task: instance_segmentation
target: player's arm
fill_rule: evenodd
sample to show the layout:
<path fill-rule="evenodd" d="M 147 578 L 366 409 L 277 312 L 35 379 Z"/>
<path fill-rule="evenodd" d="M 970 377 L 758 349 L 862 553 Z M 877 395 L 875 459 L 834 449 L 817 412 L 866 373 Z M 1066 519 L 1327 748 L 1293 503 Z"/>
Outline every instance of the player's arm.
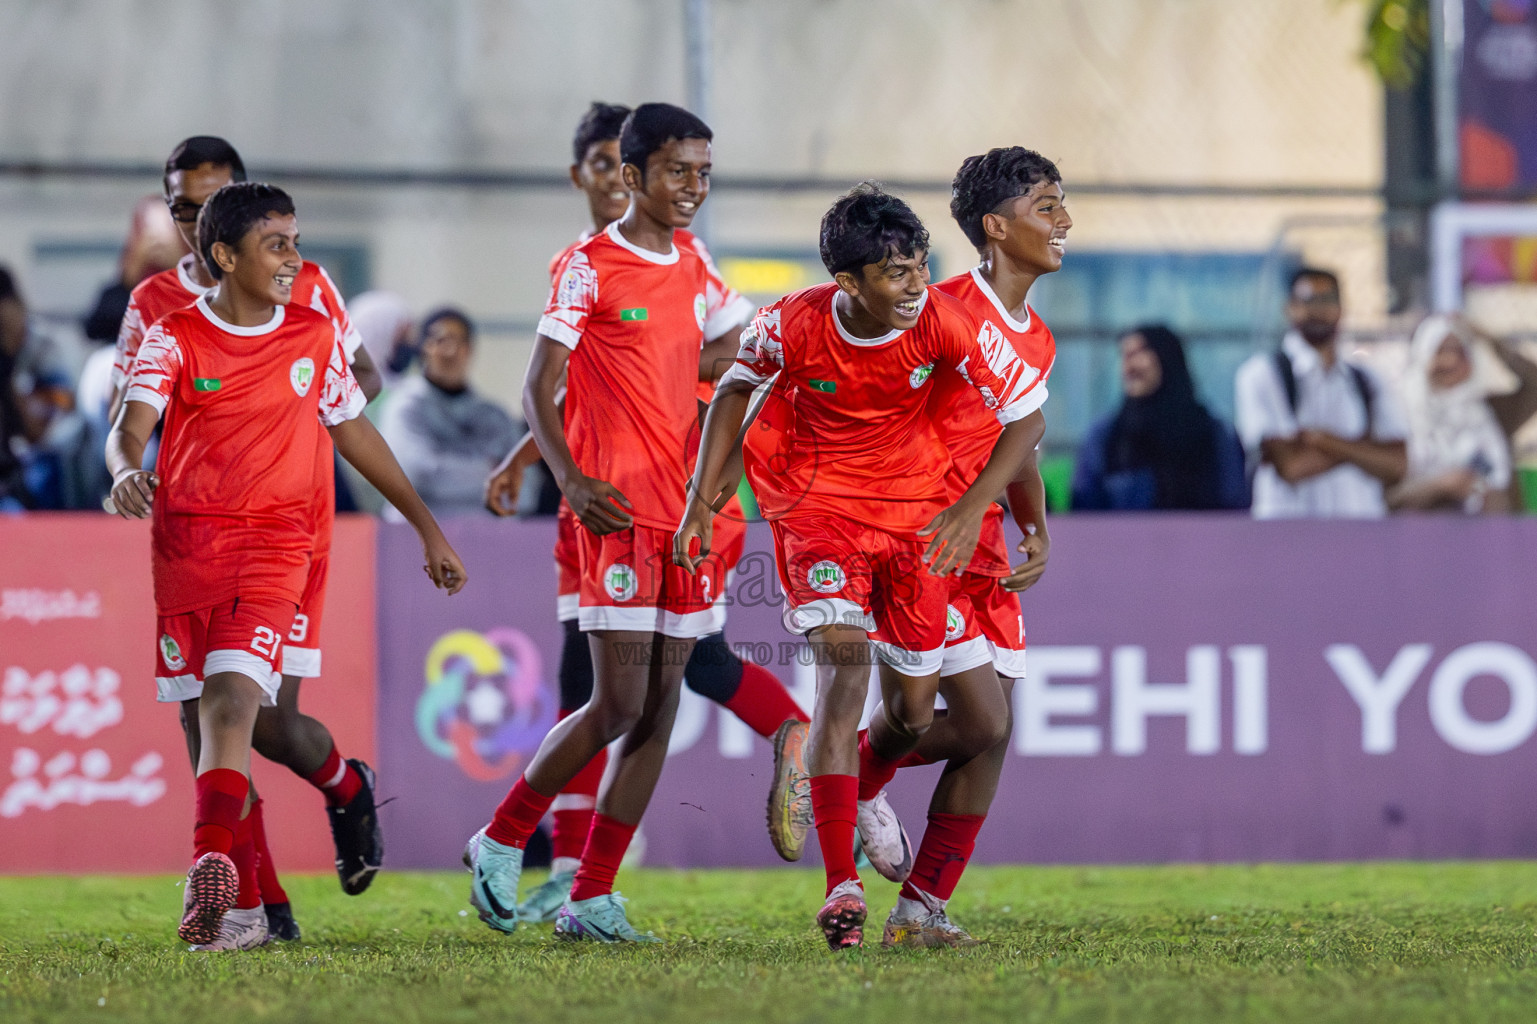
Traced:
<path fill-rule="evenodd" d="M 359 346 L 355 351 L 351 364 L 351 370 L 366 400 L 371 402 L 382 390 L 382 376 L 365 347 Z"/>
<path fill-rule="evenodd" d="M 1005 589 L 1016 592 L 1027 590 L 1037 582 L 1044 573 L 1050 550 L 1050 541 L 1047 525 L 1047 509 L 1044 484 L 1039 467 L 1039 440 L 1044 434 L 1044 415 L 1038 410 L 1021 422 L 1031 423 L 1036 437 L 1036 447 L 1032 447 L 1015 479 L 1007 487 L 1008 504 L 1012 517 L 1025 536 L 1016 549 L 1027 556 L 1025 562 L 1015 567 L 1000 583 Z"/>
<path fill-rule="evenodd" d="M 156 474 L 142 469 L 144 452 L 160 416 L 160 409 L 143 401 L 120 402 L 122 407 L 107 438 L 105 449 L 106 464 L 113 479 L 111 499 L 117 513 L 125 518 L 145 518 L 149 516 L 154 492 L 161 482 Z"/>
<path fill-rule="evenodd" d="M 744 325 L 738 324 L 702 346 L 699 367 L 699 380 L 703 382 L 714 383 L 733 365 L 740 348 L 740 341 Z"/>
<path fill-rule="evenodd" d="M 689 490 L 687 506 L 674 538 L 673 563 L 694 573 L 710 551 L 714 515 L 734 491 L 740 475 L 740 445 L 756 382 L 728 376 L 721 381 L 706 415 L 694 478 Z M 698 554 L 690 554 L 695 538 L 699 541 Z"/>
<path fill-rule="evenodd" d="M 484 502 L 486 509 L 501 518 L 515 514 L 524 476 L 527 470 L 540 461 L 542 457 L 533 434 L 529 432 L 520 439 L 487 478 Z M 556 402 L 557 413 L 564 419 L 564 388 L 557 393 Z"/>
<path fill-rule="evenodd" d="M 337 452 L 392 504 L 415 529 L 421 539 L 427 562 L 425 568 L 435 585 L 454 595 L 467 583 L 467 575 L 462 563 L 429 510 L 401 468 L 389 447 L 370 420 L 360 414 L 327 427 Z"/>
<path fill-rule="evenodd" d="M 523 406 L 536 445 L 573 511 L 584 525 L 595 534 L 604 535 L 630 528 L 634 522 L 627 510 L 633 507 L 628 499 L 610 483 L 585 475 L 575 462 L 565 438 L 563 419 L 557 403 L 557 393 L 571 350 L 553 338 L 541 333 L 537 336 L 524 387 Z"/>

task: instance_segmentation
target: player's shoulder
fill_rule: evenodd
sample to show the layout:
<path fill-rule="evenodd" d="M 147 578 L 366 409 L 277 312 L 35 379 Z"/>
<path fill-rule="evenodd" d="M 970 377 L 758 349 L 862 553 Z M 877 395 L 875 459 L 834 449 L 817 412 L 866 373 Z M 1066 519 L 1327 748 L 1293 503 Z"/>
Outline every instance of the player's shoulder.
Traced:
<path fill-rule="evenodd" d="M 322 327 L 333 336 L 335 332 L 335 325 L 325 313 L 301 302 L 296 299 L 284 306 L 284 326 L 290 329 L 305 330 L 314 330 Z M 297 290 L 298 283 L 294 285 Z"/>
<path fill-rule="evenodd" d="M 172 310 L 179 309 L 191 304 L 198 296 L 184 287 L 177 269 L 173 267 L 150 276 L 135 286 L 130 293 L 129 303 L 149 322 L 159 318 Z"/>
<path fill-rule="evenodd" d="M 963 330 L 975 335 L 983 320 L 970 305 L 955 295 L 931 284 L 928 290 L 922 319 L 937 328 L 943 330 Z"/>

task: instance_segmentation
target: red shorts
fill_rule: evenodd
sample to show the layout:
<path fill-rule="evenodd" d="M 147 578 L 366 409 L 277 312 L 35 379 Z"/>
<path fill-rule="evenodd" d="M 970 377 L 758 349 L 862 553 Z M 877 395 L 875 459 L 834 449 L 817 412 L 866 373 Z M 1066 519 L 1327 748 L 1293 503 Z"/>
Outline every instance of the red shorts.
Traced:
<path fill-rule="evenodd" d="M 320 630 L 324 609 L 329 566 L 329 550 L 315 555 L 312 559 L 304 593 L 283 647 L 281 670 L 282 675 L 300 678 L 318 678 L 321 674 Z"/>
<path fill-rule="evenodd" d="M 805 634 L 817 628 L 840 623 L 858 626 L 870 633 L 880 657 L 898 671 L 911 676 L 927 676 L 940 670 L 944 643 L 947 581 L 930 573 L 921 558 L 928 542 L 916 536 L 897 534 L 836 515 L 810 514 L 772 522 L 780 577 L 786 596 L 784 623 L 791 633 Z"/>
<path fill-rule="evenodd" d="M 280 669 L 284 640 L 294 625 L 296 605 L 276 597 L 238 598 L 212 607 L 158 618 L 159 638 L 156 655 L 158 700 L 165 703 L 200 698 L 205 676 L 225 672 L 237 672 L 253 679 L 263 688 L 265 705 L 274 705 L 281 680 Z"/>
<path fill-rule="evenodd" d="M 950 578 L 946 622 L 946 639 L 941 673 L 948 676 L 991 662 L 999 674 L 1012 678 L 1023 678 L 1025 674 L 1025 631 L 1019 596 L 1003 588 L 998 577 L 968 572 Z"/>
<path fill-rule="evenodd" d="M 557 536 L 554 552 L 557 574 L 557 620 L 562 622 L 578 619 L 581 570 L 577 536 L 581 525 L 563 496 L 559 503 L 557 515 Z"/>
<path fill-rule="evenodd" d="M 581 528 L 576 531 L 581 565 L 578 620 L 582 630 L 620 630 L 650 632 L 681 638 L 697 638 L 718 631 L 712 607 L 726 584 L 721 556 L 713 551 L 693 576 L 672 562 L 673 530 L 638 525 L 603 537 Z"/>

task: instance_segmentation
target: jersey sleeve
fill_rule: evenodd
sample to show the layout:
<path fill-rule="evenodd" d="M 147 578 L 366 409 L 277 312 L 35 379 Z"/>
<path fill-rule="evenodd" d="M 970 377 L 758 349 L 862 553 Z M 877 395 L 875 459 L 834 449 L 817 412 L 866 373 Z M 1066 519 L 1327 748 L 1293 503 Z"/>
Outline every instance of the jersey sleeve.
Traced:
<path fill-rule="evenodd" d="M 326 307 L 318 310 L 331 319 L 338 331 L 343 343 L 345 356 L 349 364 L 354 360 L 357 351 L 364 343 L 360 332 L 351 321 L 344 302 L 333 280 L 325 269 L 317 265 L 319 280 L 316 287 L 320 298 Z"/>
<path fill-rule="evenodd" d="M 331 427 L 355 418 L 363 412 L 367 401 L 350 367 L 346 340 L 338 328 L 327 366 L 319 402 L 319 417 L 324 426 Z"/>
<path fill-rule="evenodd" d="M 138 348 L 126 379 L 125 401 L 138 401 L 153 406 L 158 413 L 163 413 L 173 395 L 183 367 L 183 354 L 179 342 L 158 323 L 148 331 Z"/>
<path fill-rule="evenodd" d="M 761 309 L 741 334 L 739 351 L 736 360 L 721 378 L 721 384 L 731 381 L 744 381 L 756 386 L 774 379 L 784 367 L 783 343 L 781 329 L 782 301 Z"/>
<path fill-rule="evenodd" d="M 703 241 L 695 236 L 693 240 L 693 247 L 705 266 L 707 274 L 706 293 L 706 318 L 703 328 L 704 338 L 709 341 L 720 337 L 732 329 L 746 322 L 753 314 L 752 304 L 725 281 Z"/>
<path fill-rule="evenodd" d="M 128 379 L 148 325 L 143 322 L 143 312 L 138 300 L 138 293 L 136 289 L 132 294 L 122 320 L 116 342 L 111 378 L 113 388 L 122 387 Z"/>
<path fill-rule="evenodd" d="M 598 297 L 598 274 L 585 251 L 578 250 L 571 253 L 556 275 L 546 307 L 537 325 L 537 333 L 548 337 L 572 350 L 576 348 L 585 332 L 588 321 L 595 308 Z"/>
<path fill-rule="evenodd" d="M 945 332 L 946 359 L 981 396 L 1000 423 L 1005 425 L 1023 418 L 1040 409 L 1047 397 L 1044 368 L 1033 367 L 1022 358 L 997 326 L 986 320 L 979 322 L 957 316 L 953 329 Z"/>

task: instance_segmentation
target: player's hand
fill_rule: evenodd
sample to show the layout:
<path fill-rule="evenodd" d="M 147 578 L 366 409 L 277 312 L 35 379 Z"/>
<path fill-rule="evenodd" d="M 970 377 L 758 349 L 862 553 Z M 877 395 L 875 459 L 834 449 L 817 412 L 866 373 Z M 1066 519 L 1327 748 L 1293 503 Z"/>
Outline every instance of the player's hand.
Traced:
<path fill-rule="evenodd" d="M 710 552 L 713 529 L 713 512 L 704 502 L 691 499 L 673 539 L 673 563 L 683 568 L 691 574 L 695 574 Z M 698 544 L 698 555 L 690 553 L 697 538 Z"/>
<path fill-rule="evenodd" d="M 961 573 L 969 564 L 979 541 L 983 517 L 980 512 L 974 514 L 957 504 L 943 511 L 917 532 L 918 536 L 931 538 L 923 558 L 931 574 L 942 576 Z"/>
<path fill-rule="evenodd" d="M 426 560 L 424 568 L 436 587 L 446 590 L 450 596 L 456 594 L 467 584 L 467 574 L 459 557 L 447 540 L 440 535 L 424 542 L 424 553 Z"/>
<path fill-rule="evenodd" d="M 144 470 L 130 470 L 124 472 L 114 481 L 111 493 L 111 500 L 118 514 L 127 519 L 143 519 L 150 515 L 154 491 L 160 486 L 160 479 L 157 474 Z"/>
<path fill-rule="evenodd" d="M 634 508 L 632 504 L 617 488 L 605 481 L 574 473 L 567 481 L 563 491 L 572 510 L 587 529 L 597 535 L 606 535 L 631 528 L 635 522 L 627 510 Z"/>
<path fill-rule="evenodd" d="M 1017 593 L 1025 591 L 1038 582 L 1045 571 L 1050 549 L 1050 537 L 1042 533 L 1026 534 L 1016 549 L 1026 555 L 1026 562 L 1011 569 L 1010 573 L 999 582 L 1005 590 Z"/>
<path fill-rule="evenodd" d="M 513 469 L 513 452 L 509 452 L 487 478 L 484 500 L 485 507 L 491 512 L 499 517 L 507 517 L 515 514 L 522 483 L 523 473 L 521 469 Z"/>

